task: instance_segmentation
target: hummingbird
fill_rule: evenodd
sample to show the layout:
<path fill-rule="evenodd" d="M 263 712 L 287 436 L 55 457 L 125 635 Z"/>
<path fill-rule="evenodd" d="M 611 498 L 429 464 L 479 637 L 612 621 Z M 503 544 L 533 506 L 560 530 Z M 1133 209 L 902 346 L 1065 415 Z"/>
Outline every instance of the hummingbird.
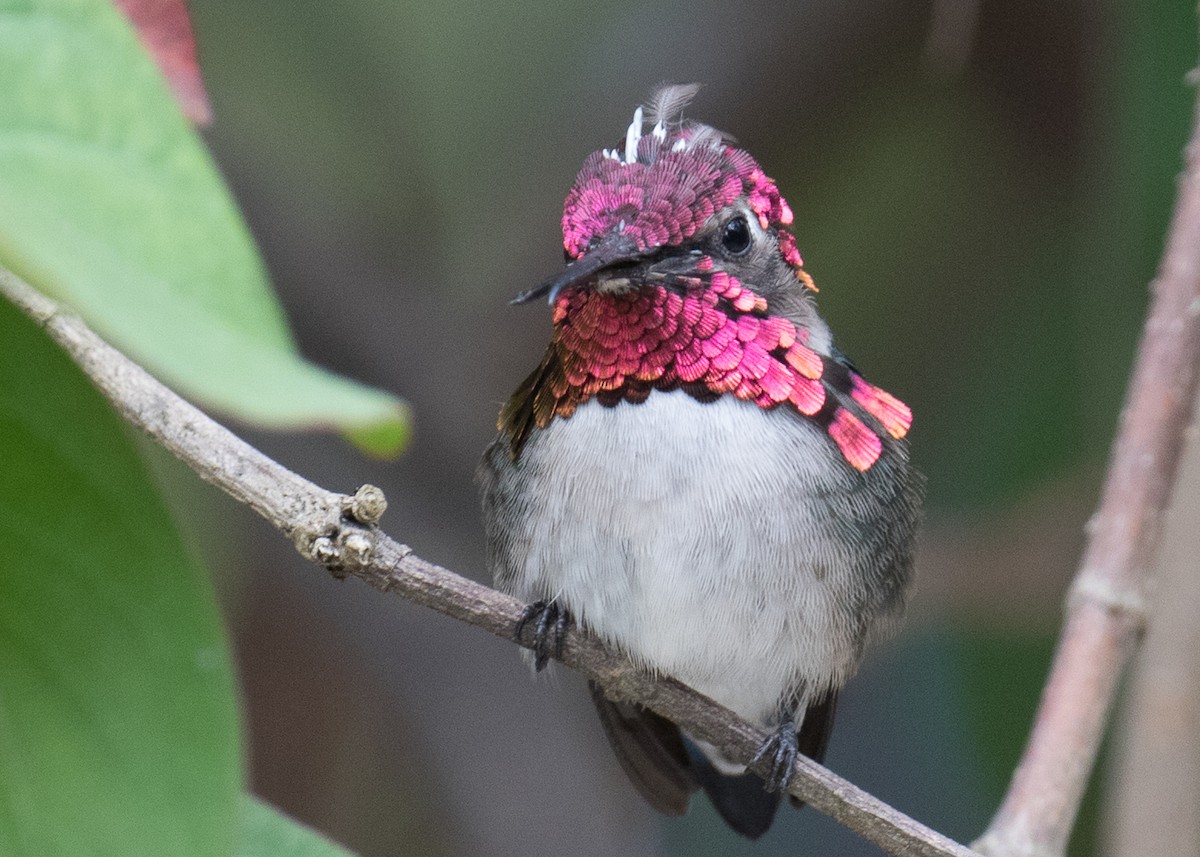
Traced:
<path fill-rule="evenodd" d="M 544 668 L 573 623 L 598 636 L 645 670 L 674 676 L 767 732 L 756 759 L 765 758 L 771 775 L 762 778 L 648 709 L 610 699 L 593 683 L 591 695 L 617 759 L 632 783 L 653 808 L 669 815 L 685 814 L 692 794 L 702 789 L 732 829 L 754 839 L 769 829 L 799 753 L 821 762 L 829 740 L 839 691 L 855 672 L 868 646 L 892 632 L 902 616 L 910 587 L 923 482 L 911 465 L 907 441 L 912 412 L 900 400 L 874 385 L 839 351 L 815 304 L 816 286 L 798 251 L 790 206 L 756 160 L 728 136 L 682 115 L 698 86 L 665 86 L 635 112 L 621 145 L 588 155 L 566 197 L 562 218 L 565 269 L 513 299 L 517 305 L 545 298 L 552 308 L 553 334 L 541 361 L 500 410 L 497 434 L 478 468 L 490 570 L 498 587 L 528 603 L 514 636 L 532 631 L 534 665 Z"/>

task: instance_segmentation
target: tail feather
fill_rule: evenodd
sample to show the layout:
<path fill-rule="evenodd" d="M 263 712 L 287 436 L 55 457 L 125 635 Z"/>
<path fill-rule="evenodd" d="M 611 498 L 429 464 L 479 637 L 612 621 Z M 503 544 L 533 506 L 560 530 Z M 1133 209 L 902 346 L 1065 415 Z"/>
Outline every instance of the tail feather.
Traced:
<path fill-rule="evenodd" d="M 718 772 L 709 760 L 692 744 L 692 757 L 697 779 L 715 809 L 728 826 L 739 834 L 753 840 L 762 836 L 771 826 L 781 801 L 781 793 L 766 791 L 763 779 L 757 775 L 749 772 L 739 775 L 729 775 Z"/>
<path fill-rule="evenodd" d="M 640 706 L 610 701 L 599 686 L 590 681 L 591 695 L 607 737 L 623 770 L 642 797 L 656 810 L 668 815 L 684 815 L 693 792 L 702 789 L 724 821 L 736 832 L 751 839 L 757 839 L 770 828 L 781 802 L 782 794 L 766 791 L 762 778 L 751 772 L 736 775 L 722 774 L 693 742 L 685 738 L 675 724 Z M 837 699 L 836 691 L 820 702 L 808 707 L 797 735 L 799 752 L 816 761 L 823 761 L 832 728 Z M 800 807 L 803 803 L 792 797 L 792 803 Z"/>

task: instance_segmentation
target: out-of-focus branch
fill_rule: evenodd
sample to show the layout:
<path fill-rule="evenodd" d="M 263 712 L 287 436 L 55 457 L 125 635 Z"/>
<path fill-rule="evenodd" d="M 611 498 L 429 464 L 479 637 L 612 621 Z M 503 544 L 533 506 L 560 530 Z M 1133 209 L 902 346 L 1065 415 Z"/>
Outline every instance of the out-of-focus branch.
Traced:
<path fill-rule="evenodd" d="M 1151 289 L 1152 298 L 1098 510 L 1090 522 L 1088 543 L 1068 600 L 1066 621 L 1029 741 L 1003 803 L 977 848 L 993 857 L 1056 857 L 1063 855 L 1121 675 L 1146 624 L 1149 575 L 1163 515 L 1175 481 L 1186 427 L 1193 411 L 1200 354 L 1200 104 L 1199 100 L 1164 254 Z"/>
<path fill-rule="evenodd" d="M 326 566 L 339 577 L 354 575 L 380 591 L 391 592 L 510 640 L 525 605 L 512 598 L 426 561 L 376 528 L 386 504 L 380 490 L 365 485 L 353 497 L 329 492 L 283 467 L 177 396 L 88 328 L 81 320 L 0 267 L 0 293 L 44 327 L 126 419 L 144 431 L 207 480 L 255 510 L 294 542 L 302 556 Z M 633 700 L 680 724 L 696 737 L 715 745 L 735 762 L 748 763 L 767 736 L 731 712 L 676 681 L 651 677 L 596 639 L 572 630 L 566 638 L 562 661 L 600 683 L 612 698 Z M 802 757 L 798 762 L 788 791 L 892 854 L 922 857 L 979 857 L 975 853 L 911 819 L 818 764 Z M 519 644 L 530 646 L 532 629 Z M 754 768 L 766 775 L 765 761 Z"/>
<path fill-rule="evenodd" d="M 1126 715 L 1109 796 L 1109 854 L 1113 857 L 1143 857 L 1147 855 L 1171 855 L 1175 857 L 1200 857 L 1200 682 L 1200 578 L 1196 575 L 1200 543 L 1200 446 L 1192 436 L 1164 532 L 1154 597 L 1154 619 L 1135 667 L 1133 679 L 1123 707 Z"/>

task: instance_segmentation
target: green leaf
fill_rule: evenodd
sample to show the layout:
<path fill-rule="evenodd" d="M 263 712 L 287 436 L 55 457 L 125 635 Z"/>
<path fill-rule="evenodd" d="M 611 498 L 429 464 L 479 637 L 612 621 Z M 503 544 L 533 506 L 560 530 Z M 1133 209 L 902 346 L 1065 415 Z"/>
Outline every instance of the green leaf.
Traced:
<path fill-rule="evenodd" d="M 315 831 L 284 815 L 275 808 L 252 796 L 244 796 L 242 803 L 242 811 L 238 845 L 234 857 L 354 857 L 351 852 L 333 843 Z"/>
<path fill-rule="evenodd" d="M 47 294 L 67 300 L 99 332 L 170 385 L 210 409 L 273 428 L 334 428 L 376 440 L 368 449 L 377 454 L 396 454 L 407 438 L 407 409 L 396 397 L 337 377 L 300 360 L 269 286 L 263 264 L 234 203 L 198 137 L 182 117 L 158 71 L 126 21 L 107 0 L 0 0 L 0 201 L 0 261 Z"/>
<path fill-rule="evenodd" d="M 17 857 L 120 855 L 124 857 L 225 857 L 232 847 L 242 781 L 238 716 L 230 659 L 209 582 L 187 554 L 119 420 L 64 355 L 31 323 L 0 299 L 0 540 L 5 547 L 0 566 L 0 853 Z"/>

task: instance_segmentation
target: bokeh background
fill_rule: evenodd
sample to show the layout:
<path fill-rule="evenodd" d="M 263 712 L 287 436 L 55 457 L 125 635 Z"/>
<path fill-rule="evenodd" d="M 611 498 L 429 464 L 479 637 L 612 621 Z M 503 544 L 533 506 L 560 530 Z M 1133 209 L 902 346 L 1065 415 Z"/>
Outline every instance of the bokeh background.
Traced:
<path fill-rule="evenodd" d="M 550 330 L 544 307 L 509 308 L 508 297 L 561 267 L 560 203 L 586 153 L 620 141 L 634 106 L 663 81 L 705 84 L 688 114 L 733 133 L 775 178 L 796 213 L 796 236 L 840 344 L 872 379 L 914 407 L 913 452 L 929 483 L 917 592 L 905 633 L 871 657 L 844 697 L 827 764 L 876 795 L 961 841 L 980 834 L 995 809 L 1020 750 L 1049 660 L 1064 592 L 1096 496 L 1169 211 L 1193 96 L 1183 77 L 1196 60 L 1195 4 L 1187 0 L 1040 3 L 1029 0 L 804 0 L 792 3 L 525 2 L 517 4 L 190 0 L 216 122 L 204 134 L 244 209 L 306 355 L 341 372 L 407 396 L 417 417 L 414 443 L 398 464 L 368 461 L 337 437 L 249 433 L 261 448 L 331 489 L 378 483 L 392 501 L 384 526 L 426 558 L 486 581 L 473 471 L 500 404 L 536 362 Z M 176 472 L 176 490 L 219 580 L 238 649 L 255 791 L 365 855 L 692 855 L 752 853 L 699 799 L 685 819 L 660 819 L 639 801 L 610 755 L 580 679 L 566 672 L 534 682 L 510 645 L 436 615 L 316 571 L 243 511 Z M 875 849 L 814 812 L 786 810 L 753 854 L 878 854 Z M 1099 803 L 1091 799 L 1072 853 L 1094 853 Z"/>

